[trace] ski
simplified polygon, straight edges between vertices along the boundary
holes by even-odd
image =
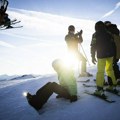
[[[117,90],[117,91],[105,89],[105,91],[109,92],[115,95],[120,96],[120,91]]]
[[[4,28],[0,29],[0,30],[4,30],[16,28],[22,28],[24,26],[14,26],[16,27],[11,26],[13,27]]]
[[[8,29],[18,28],[22,28],[24,26],[17,26],[13,27],[13,26],[10,28],[5,28]]]
[[[86,87],[98,87],[96,85],[92,85],[86,84],[84,82],[83,86]],[[106,83],[104,83],[105,88],[107,86],[109,85]]]
[[[90,81],[90,79],[85,80],[77,81],[78,82],[85,82],[85,83]]]
[[[5,25],[1,25],[0,28],[0,29],[6,27]]]
[[[22,22],[20,21],[15,21],[10,23],[12,24],[10,25],[16,24]]]
[[[109,89],[105,88],[104,91],[109,92],[118,96],[120,96],[120,91],[116,91],[118,92],[111,90],[107,90]],[[84,87],[96,87],[98,86],[94,85],[83,84]]]
[[[88,91],[83,92],[89,95],[91,95],[101,99],[102,100],[103,100],[109,103],[113,103],[116,102],[110,99],[106,96],[105,98],[101,96],[100,96]]]
[[[17,19],[13,19],[12,21],[11,19],[11,23],[17,21]]]
[[[92,74],[84,75],[81,74],[77,77],[93,77],[93,75]]]
[[[22,21],[17,21],[17,19],[15,19],[11,21],[10,25],[13,25],[21,22]],[[2,25],[1,24],[0,29],[7,27],[7,25]]]
[[[93,85],[83,84],[84,87],[96,87],[96,85]]]

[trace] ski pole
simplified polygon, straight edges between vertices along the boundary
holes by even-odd
[[[84,50],[81,44],[80,45],[81,47],[86,59],[88,62],[88,63],[90,67],[90,63]]]

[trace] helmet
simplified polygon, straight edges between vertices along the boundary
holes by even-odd
[[[74,31],[75,29],[76,28],[72,25],[71,24],[68,28],[69,31]]]
[[[107,26],[111,25],[111,22],[110,21],[106,21],[103,23]]]
[[[103,31],[101,30],[105,29],[105,24],[101,21],[97,21],[99,22],[96,22],[95,26],[95,30],[98,31]]]
[[[57,72],[59,70],[63,63],[61,59],[56,59],[52,62],[52,66]]]

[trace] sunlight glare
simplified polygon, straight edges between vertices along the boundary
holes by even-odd
[[[71,52],[70,54],[69,52],[63,60],[64,64],[67,68],[71,68],[76,69],[78,66],[78,60],[75,56],[74,53]]]
[[[23,92],[23,96],[26,97],[27,96],[27,92]]]

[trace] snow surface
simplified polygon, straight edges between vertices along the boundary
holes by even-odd
[[[30,79],[11,80],[7,80],[6,83],[2,84],[3,81],[0,81],[0,120],[75,120],[120,120],[120,97],[117,96],[109,93],[106,93],[110,98],[116,101],[115,103],[108,103],[95,97],[88,95],[84,93],[84,90],[89,89],[89,90],[94,92],[95,88],[86,88],[82,86],[83,82],[80,82],[80,81],[88,79],[87,77],[85,78],[77,78],[78,91],[79,99],[77,102],[71,103],[67,100],[61,99],[56,99],[56,94],[54,94],[49,98],[48,102],[44,105],[43,109],[39,111],[40,115],[28,104],[26,98],[21,94],[25,91],[28,91],[33,94],[41,87],[49,81],[53,81],[58,82],[57,77],[57,75],[48,75],[44,76],[38,76],[34,78],[29,78],[29,75],[28,78]],[[95,75],[96,73],[96,69],[97,68],[93,67],[87,70]],[[91,76],[90,80],[91,81],[86,84],[94,84],[96,83],[92,80],[96,77],[92,77]]]

